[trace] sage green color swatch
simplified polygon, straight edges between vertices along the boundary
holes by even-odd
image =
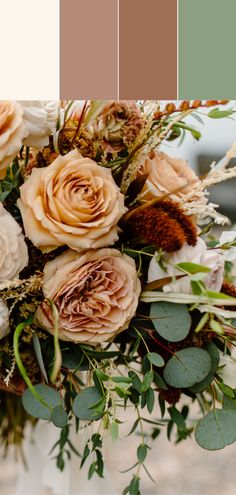
[[[236,95],[236,0],[179,0],[179,35],[178,58],[179,56],[178,95],[178,99],[235,99]]]

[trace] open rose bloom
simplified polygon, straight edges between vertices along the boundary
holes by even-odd
[[[83,157],[76,151],[72,151],[64,156],[60,156],[48,167],[40,169],[33,169],[32,173],[26,182],[21,187],[21,196],[18,203],[23,219],[26,234],[35,246],[46,252],[64,245],[79,251],[92,248],[98,248],[111,245],[118,239],[118,221],[126,210],[124,206],[124,197],[120,192],[112,177],[110,170],[99,166],[93,161]]]
[[[134,262],[131,258],[114,249],[100,249],[95,251],[90,250],[80,255],[73,251],[69,251],[51,261],[45,266],[43,291],[45,297],[49,299],[55,304],[59,314],[59,337],[63,340],[96,344],[113,339],[115,335],[127,328],[136,310],[141,289]],[[44,302],[36,312],[36,322],[49,331],[54,334],[54,324],[52,312],[48,303]]]

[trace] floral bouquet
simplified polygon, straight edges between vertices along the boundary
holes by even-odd
[[[61,471],[73,451],[78,455],[80,465],[89,464],[88,477],[103,476],[103,437],[108,430],[115,440],[119,435],[121,421],[118,411],[132,407],[137,416],[129,435],[139,433],[140,442],[131,469],[133,478],[122,494],[139,495],[141,470],[148,472],[145,462],[152,440],[158,436],[162,427],[178,442],[193,434],[199,446],[209,450],[220,449],[236,440],[236,391],[224,382],[223,364],[225,355],[230,356],[236,341],[236,292],[233,262],[236,256],[236,231],[225,231],[218,240],[212,227],[229,222],[208,199],[208,187],[236,175],[236,167],[229,162],[236,156],[235,143],[221,161],[213,164],[205,176],[199,178],[184,160],[172,158],[159,149],[162,143],[182,139],[190,132],[195,140],[201,137],[200,130],[188,124],[188,116],[192,114],[200,128],[202,110],[210,118],[228,118],[235,111],[222,107],[227,101],[197,101],[172,103],[153,101],[112,101],[0,102],[0,402],[0,433],[2,445],[6,448],[11,442],[20,447],[27,423],[35,424],[39,419],[52,422],[59,430],[59,439],[51,450]],[[90,438],[80,449],[73,444],[70,433],[75,424],[77,432],[85,428]],[[196,421],[190,416],[193,408]]]

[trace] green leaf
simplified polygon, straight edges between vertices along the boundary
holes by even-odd
[[[203,448],[209,450],[214,450],[223,449],[227,445],[229,445],[236,441],[236,413],[235,410],[215,409],[210,412],[199,421],[196,427],[195,433],[195,437],[198,444]]]
[[[44,363],[42,353],[41,347],[40,340],[37,334],[35,332],[33,335],[33,344],[36,357],[42,374],[46,382],[47,383],[48,383],[48,379]]]
[[[205,273],[206,271],[206,273],[211,271],[209,268],[203,265],[198,264],[190,262],[183,262],[175,265],[175,268],[188,274]]]
[[[165,365],[165,362],[163,358],[159,354],[152,352],[147,354],[147,357],[152,364],[158,367],[161,367]]]
[[[217,108],[212,109],[208,114],[208,117],[215,119],[218,119],[227,117],[232,116],[235,112],[232,110],[231,109],[227,110],[219,110],[218,106]]]
[[[223,403],[222,405],[223,409],[228,410],[235,410],[236,412],[236,399],[233,400],[233,399],[226,395],[224,395],[223,399]]]
[[[63,428],[67,425],[68,421],[68,416],[64,408],[60,405],[61,406],[56,406],[52,411],[51,415],[51,419],[54,425],[55,426],[59,428]]]
[[[234,390],[229,386],[223,383],[218,383],[219,388],[220,388],[224,395],[225,395],[232,399],[233,397],[234,399]]]
[[[218,368],[220,360],[220,356],[219,351],[215,344],[212,342],[208,342],[204,347],[204,348],[209,354],[211,358],[212,363],[210,372],[209,373],[205,378],[204,380],[196,384],[192,387],[190,389],[191,392],[196,394],[201,392],[207,389],[208,387],[212,382],[214,378],[214,376]]]
[[[148,412],[151,414],[153,410],[155,401],[155,397],[154,390],[151,388],[149,388],[146,393],[146,401]]]
[[[173,406],[169,408],[169,412],[172,420],[173,420],[177,427],[180,431],[184,431],[186,432],[187,430],[185,421],[181,413],[177,410],[175,406]]]
[[[119,433],[119,427],[117,422],[116,421],[112,421],[111,427],[110,432],[111,430],[111,436],[113,441],[116,441],[118,437]]]
[[[72,409],[76,417],[82,420],[88,420],[86,421],[96,420],[101,418],[102,414],[101,412],[97,412],[91,408],[99,402],[101,398],[100,394],[96,387],[92,386],[94,387],[89,387],[85,389],[78,393],[74,401]]]
[[[167,363],[164,370],[164,378],[167,383],[172,386],[178,388],[184,388],[193,386],[195,384],[200,382],[207,376],[211,369],[211,359],[208,353],[204,350],[200,348],[194,347],[190,347],[177,352],[175,353]]]
[[[55,390],[55,389],[43,384],[37,384],[34,388],[41,397],[47,406],[38,400],[36,398],[28,388],[24,393],[23,392],[22,401],[24,409],[32,416],[39,419],[50,420],[51,416],[52,409],[57,406],[61,406],[61,400],[60,393]]]
[[[101,370],[100,369],[96,369],[95,372],[97,376],[101,381],[105,381],[109,380],[109,376],[106,374]]]
[[[137,390],[137,392],[141,393],[142,391],[142,385],[141,381],[139,377],[135,372],[131,371],[130,373],[129,371],[129,376],[132,382],[133,387]]]
[[[153,371],[148,371],[145,375],[141,385],[141,390],[142,392],[146,392],[151,386],[153,381],[154,375]]]
[[[137,456],[139,463],[143,463],[146,458],[147,454],[147,446],[144,444],[140,444],[138,447],[137,452]]]
[[[139,490],[140,478],[138,476],[134,476],[130,484],[129,491],[130,495],[139,495]]]
[[[113,382],[118,383],[124,383],[131,384],[131,379],[127,377],[123,376],[115,376],[111,378]]]
[[[164,302],[153,303],[151,304],[150,315],[153,324],[155,328],[159,335],[165,339],[171,342],[177,342],[183,340],[188,334],[190,329],[191,323],[191,318],[187,306],[184,304],[178,304],[162,301]]]

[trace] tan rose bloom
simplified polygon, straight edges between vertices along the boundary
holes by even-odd
[[[28,263],[28,250],[20,227],[13,217],[3,208],[2,204],[0,204],[0,282],[8,280],[13,280],[14,278],[18,278],[20,272]]]
[[[105,248],[94,251],[90,250],[83,254],[79,254],[74,251],[70,250],[55,258],[45,265],[43,291],[45,297],[53,301],[59,313],[59,339],[80,343],[96,344],[114,339],[115,335],[127,328],[131,319],[134,315],[137,307],[141,288],[140,282],[137,276],[134,260],[116,249]],[[53,319],[51,309],[46,301],[38,309],[36,313],[36,323],[46,329],[53,334],[54,330]]]
[[[33,169],[29,179],[20,187],[21,197],[18,203],[22,216],[26,234],[35,246],[46,252],[62,245],[66,245],[73,249],[80,251],[86,249],[103,247],[114,243],[118,237],[118,230],[117,223],[126,210],[124,206],[124,197],[112,178],[111,171],[98,165],[90,159],[81,157],[78,151],[72,151],[66,155],[57,157],[52,164],[45,168]]]
[[[23,119],[23,110],[20,104],[16,102],[12,101],[0,101],[0,179],[4,178],[6,173],[6,169],[10,164],[21,148],[23,139],[27,136],[28,132],[24,124]]]
[[[199,180],[194,171],[190,168],[185,160],[171,157],[162,152],[155,151],[151,151],[141,167],[139,173],[141,175],[147,175],[147,179],[141,193],[143,199],[150,201],[164,194],[174,192],[170,197],[175,200],[192,191],[192,186]]]

